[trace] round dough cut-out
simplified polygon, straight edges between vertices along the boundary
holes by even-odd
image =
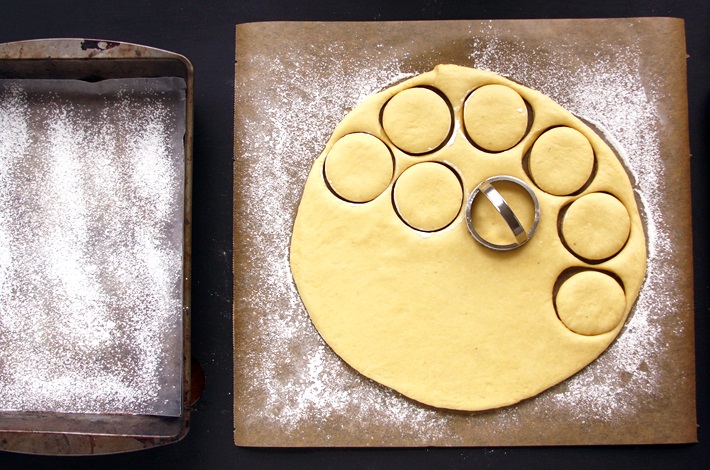
[[[387,187],[392,179],[393,171],[393,160],[389,148],[379,139],[369,134],[363,133],[353,133],[343,137],[336,142],[328,154],[325,161],[325,177],[332,190],[339,196],[348,201],[358,203],[368,202],[380,195]]]
[[[439,230],[449,225],[459,213],[462,203],[463,193],[460,181],[453,171],[446,166],[438,163],[424,162],[413,166],[404,171],[395,183],[393,200],[395,209],[403,220],[410,226],[416,229],[429,232]]]
[[[430,89],[421,87],[416,87],[401,91],[392,97],[385,106],[382,115],[382,125],[385,132],[394,145],[406,152],[413,154],[423,154],[431,151],[441,146],[450,134],[452,122],[449,106],[440,95]]]
[[[571,204],[564,215],[561,226],[564,240],[571,251],[582,258],[596,261],[606,259],[613,256],[622,249],[629,236],[631,228],[631,221],[626,207],[615,197],[606,193],[591,193],[581,197]]]
[[[560,285],[555,300],[559,319],[568,329],[577,334],[590,336],[606,333],[615,328],[622,320],[626,304],[626,298],[623,289],[615,279],[607,274],[596,271],[584,271],[573,275],[567,279]]]
[[[475,90],[466,100],[464,110],[464,123],[467,133],[476,145],[488,151],[497,152],[509,149],[518,143],[525,134],[528,126],[528,116],[527,107],[522,97],[515,91],[509,87],[497,84],[483,86]]]
[[[443,65],[370,96],[341,120],[309,173],[294,223],[289,251],[293,279],[312,323],[333,352],[361,374],[414,400],[431,406],[460,410],[483,410],[510,405],[534,396],[573,375],[597,358],[614,340],[634,304],[645,275],[646,248],[643,227],[628,173],[610,147],[591,129],[548,97],[490,72],[451,65]],[[533,236],[522,248],[505,251],[491,249],[478,242],[469,231],[462,207],[479,184],[490,179],[509,201],[522,225],[530,225],[529,199],[517,189],[497,184],[492,177],[505,176],[527,182],[531,179],[524,161],[529,145],[517,144],[493,158],[470,141],[462,107],[471,92],[493,84],[515,91],[531,109],[530,135],[540,135],[552,126],[565,126],[584,135],[593,146],[596,170],[578,194],[557,196],[530,184],[541,213]],[[577,204],[593,194],[611,191],[628,214],[627,237],[608,236],[605,220],[619,218],[606,211],[583,230],[584,236],[605,233],[590,245],[607,245],[609,238],[624,238],[624,244],[604,266],[604,275],[617,284],[602,288],[606,294],[623,286],[621,300],[612,302],[613,315],[595,314],[593,322],[578,321],[591,304],[567,292],[575,285],[559,282],[560,273],[593,269],[590,259],[574,257],[566,247],[578,225],[574,220]],[[353,204],[334,194],[323,175],[327,159],[342,136],[367,132],[393,144],[394,174],[381,195],[364,204]],[[556,178],[579,185],[575,168],[564,167]],[[509,235],[510,226],[487,232],[492,239]],[[399,132],[398,124],[413,121],[412,132]],[[521,123],[516,123],[512,138],[503,147],[520,137]],[[410,101],[410,93],[423,94],[423,101]],[[432,99],[440,113],[422,105]],[[588,289],[599,284],[594,280],[582,284]],[[561,220],[563,208],[568,208],[566,222]],[[452,115],[446,102],[455,104]],[[602,248],[604,254],[618,249]]]
[[[589,179],[594,167],[594,152],[589,141],[583,134],[576,130],[568,127],[556,127],[545,132],[534,143],[530,153],[529,166],[532,178],[540,189],[554,195],[569,195],[581,189]]]

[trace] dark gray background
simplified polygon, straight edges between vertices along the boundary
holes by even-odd
[[[0,42],[57,37],[101,38],[143,44],[180,53],[190,58],[195,68],[195,134],[193,254],[193,356],[204,366],[207,383],[205,393],[193,410],[191,431],[183,441],[169,446],[123,455],[83,457],[47,457],[0,453],[0,469],[31,468],[167,468],[171,469],[234,468],[573,468],[710,468],[710,434],[706,431],[710,393],[708,378],[710,295],[709,247],[705,235],[708,228],[708,176],[710,161],[710,3],[706,0],[581,0],[577,1],[491,0],[445,1],[441,0],[355,1],[323,0],[202,1],[160,0],[86,1],[0,0]],[[692,172],[698,408],[699,445],[597,447],[408,449],[315,449],[299,450],[235,448],[232,441],[231,267],[234,27],[237,23],[274,20],[319,21],[608,17],[630,17],[637,16],[672,16],[686,19]]]

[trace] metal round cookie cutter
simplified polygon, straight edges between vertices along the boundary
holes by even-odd
[[[519,247],[526,243],[533,235],[537,228],[540,216],[540,207],[538,199],[530,186],[520,179],[510,176],[501,175],[488,178],[479,183],[469,196],[466,207],[466,221],[468,229],[472,236],[480,243],[488,248],[500,251],[508,251]],[[492,243],[482,238],[473,225],[471,214],[472,205],[479,193],[483,193],[489,201],[490,201],[512,231],[516,241],[515,243],[502,245]],[[497,181],[506,181],[514,183],[520,186],[527,191],[533,201],[535,212],[532,227],[526,232],[516,215],[500,193],[495,188],[492,184]]]

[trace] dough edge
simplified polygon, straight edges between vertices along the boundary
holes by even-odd
[[[644,279],[646,250],[643,228],[632,189],[625,170],[611,149],[608,155],[602,157],[607,164],[612,175],[622,175],[627,184],[617,196],[629,210],[632,220],[631,234],[628,242],[633,248],[595,268],[625,271],[623,275],[627,304],[624,317],[617,327],[607,333],[590,338],[574,335],[574,341],[588,349],[576,366],[562,373],[547,374],[544,383],[534,386],[520,386],[520,393],[511,393],[503,397],[464,397],[453,400],[425,390],[431,385],[403,383],[364,366],[348,352],[348,347],[341,347],[339,338],[329,325],[330,321],[312,313],[322,308],[321,303],[310,296],[312,291],[321,287],[315,282],[308,266],[303,264],[304,242],[315,233],[320,233],[319,243],[328,243],[322,235],[322,226],[307,227],[312,221],[300,207],[295,221],[290,254],[292,271],[297,288],[314,324],[325,340],[340,357],[363,374],[416,400],[437,407],[474,411],[509,405],[535,395],[578,372],[604,351],[617,335],[626,321]],[[602,139],[582,122],[545,96],[492,73],[451,65],[441,65],[432,71],[412,78],[372,96],[348,114],[335,129],[321,156],[315,161],[304,190],[302,201],[314,196],[318,205],[330,206],[332,202],[318,196],[322,166],[323,159],[334,142],[346,133],[363,131],[372,133],[390,145],[385,135],[375,126],[371,127],[362,116],[354,114],[355,110],[379,107],[396,92],[412,86],[427,85],[447,89],[451,81],[451,71],[457,69],[465,75],[474,73],[481,84],[500,83],[509,86],[534,105],[549,103],[560,122],[581,131],[590,141],[595,149],[607,147]],[[394,179],[408,167],[427,158],[398,155]],[[522,146],[529,148],[536,135],[540,135],[546,129],[544,121],[541,128],[533,128],[514,148],[502,153],[510,153]],[[618,191],[605,174],[603,181],[595,182],[581,194],[596,191]],[[572,267],[590,267],[568,253],[563,264]],[[461,224],[461,212],[454,223],[441,234],[436,233],[433,237],[444,236]],[[557,198],[543,196],[547,204],[558,209],[562,204],[551,202],[556,199],[572,200],[568,197]],[[336,203],[337,209],[350,213],[353,209],[352,205]],[[374,201],[391,199],[391,186]],[[630,260],[640,267],[629,272],[624,267]],[[465,194],[471,193],[473,181],[465,181]],[[422,236],[412,231],[404,239]],[[460,113],[460,104],[454,103],[456,113]]]

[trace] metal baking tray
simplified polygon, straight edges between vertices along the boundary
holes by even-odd
[[[69,455],[117,453],[148,448],[178,441],[186,435],[190,423],[191,391],[190,326],[191,240],[193,116],[193,69],[189,60],[178,54],[145,46],[114,41],[82,39],[44,39],[0,44],[0,79],[79,80],[93,83],[108,79],[178,77],[185,82],[183,187],[184,191],[182,230],[182,318],[175,320],[181,322],[182,336],[175,341],[182,346],[181,393],[175,393],[176,401],[181,394],[181,404],[176,405],[177,412],[167,416],[136,413],[117,413],[49,412],[18,410],[0,412],[0,450],[27,453]],[[181,281],[177,278],[173,283],[179,286]]]

